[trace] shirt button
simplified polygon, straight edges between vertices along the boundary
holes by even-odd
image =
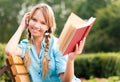
[[[40,72],[37,73],[40,74]]]

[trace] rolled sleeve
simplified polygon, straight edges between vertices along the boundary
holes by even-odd
[[[64,57],[60,51],[59,50],[57,45],[55,51],[56,51],[55,54],[56,67],[56,71],[59,76],[60,73],[64,73],[66,70],[66,68],[67,64],[66,66],[68,57],[67,55],[65,56]]]
[[[25,51],[26,53],[28,43],[27,39],[23,40],[18,44],[18,47],[22,49],[22,52],[21,57],[23,58],[25,55]]]

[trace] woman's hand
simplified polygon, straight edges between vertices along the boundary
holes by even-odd
[[[20,25],[21,29],[22,27],[24,31],[28,26],[29,22],[30,12],[29,12],[25,14],[22,19]]]
[[[79,42],[79,44],[76,44],[76,46],[75,51],[69,54],[69,61],[74,61],[77,56],[82,53],[82,52],[86,38],[86,36],[84,39]]]
[[[78,43],[80,44],[76,44],[76,48],[74,52],[70,53],[68,56],[68,60],[66,70],[64,74],[61,73],[60,76],[62,80],[62,82],[72,82],[72,80],[74,76],[74,61],[77,56],[82,53],[82,52],[86,38],[85,38]]]

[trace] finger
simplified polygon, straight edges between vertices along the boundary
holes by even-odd
[[[76,44],[75,54],[78,55],[79,53],[79,46],[80,45]]]
[[[83,48],[86,40],[86,36],[83,40],[82,45]]]
[[[78,44],[76,44],[75,52],[79,51],[78,50]]]
[[[30,12],[26,13],[26,21],[25,19],[27,26],[29,24],[30,16]]]
[[[81,54],[82,51],[83,43],[82,39],[79,44],[79,45],[78,49]]]
[[[86,37],[84,37],[83,40],[84,44],[86,40]]]
[[[27,12],[26,15],[30,15],[30,12]]]
[[[85,39],[84,39],[80,41],[78,49],[81,54],[84,46],[85,40]]]
[[[82,45],[82,39],[79,43],[79,48],[78,46],[79,49],[79,51]]]
[[[80,40],[83,42],[79,43],[83,46],[84,46],[86,39],[86,37],[84,37],[83,40]]]

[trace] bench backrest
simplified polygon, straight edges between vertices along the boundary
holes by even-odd
[[[23,59],[21,57],[17,56],[8,56],[7,61],[7,62],[10,67],[10,71],[12,75],[13,81],[16,82],[30,82],[30,80],[28,72],[25,66],[24,67]]]

